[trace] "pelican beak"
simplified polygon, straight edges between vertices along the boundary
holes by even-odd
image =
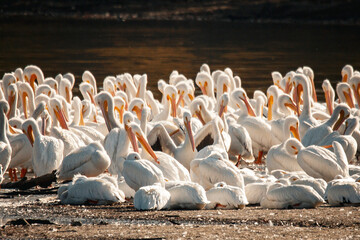
[[[179,127],[177,130],[175,130],[169,134],[170,137],[174,136],[176,134],[180,131]]]
[[[225,111],[226,113],[227,110],[227,106],[224,105],[224,101],[222,101],[220,105],[219,112],[219,116],[222,117]]]
[[[13,104],[15,100],[15,96],[16,96],[14,92],[11,92],[8,97],[8,103],[10,107],[10,109],[7,114],[8,119],[9,117],[11,112],[14,106],[13,105]]]
[[[223,84],[223,93],[227,92],[227,88],[228,89],[226,84]]]
[[[350,92],[343,91],[345,92],[343,92],[347,103],[350,108],[354,108],[355,107],[354,105],[353,96],[350,88],[349,91]]]
[[[274,99],[273,95],[270,95],[269,99],[268,100],[268,119],[269,121],[272,120],[272,111]]]
[[[203,87],[201,82],[199,82],[199,86],[203,94],[203,95],[207,95],[207,91],[206,88],[207,82],[204,83],[204,85]]]
[[[132,109],[132,111],[136,113],[138,119],[141,120],[141,116],[142,108],[141,110],[138,106],[134,106]]]
[[[274,85],[278,87],[278,88],[284,92],[285,90],[280,86],[280,82],[278,80]]]
[[[191,122],[186,119],[185,118],[184,124],[185,122],[185,126],[187,130],[190,141],[192,147],[193,153],[195,150],[195,145],[193,133],[192,134]]]
[[[159,163],[158,158],[153,150],[146,139],[145,140],[144,136],[138,133],[136,133],[136,138],[137,136],[138,140],[144,149],[145,150],[147,151],[154,160],[156,163],[160,164],[160,161]]]
[[[184,106],[184,102],[183,98],[184,96],[184,92],[182,92],[179,97],[178,102],[176,104],[176,109],[180,104],[181,102],[182,106],[183,108]]]
[[[353,85],[353,87],[352,85],[354,93],[358,106],[360,106],[360,84],[357,84],[357,86]]]
[[[193,101],[194,97],[192,94],[188,94],[189,99],[192,101]]]
[[[203,125],[207,124],[206,123],[202,116],[200,111],[198,110],[196,110],[195,113],[196,115]]]
[[[91,92],[87,91],[88,96],[89,95],[91,102],[95,105],[96,105],[94,99],[93,94]]]
[[[292,147],[295,151],[295,155],[298,154],[298,150],[295,146],[291,146],[291,149]]]
[[[251,116],[256,117],[256,116],[255,112],[253,108],[250,104],[247,97],[246,96],[243,98],[241,98],[244,102],[247,108],[248,114]]]
[[[118,111],[119,111],[120,124],[121,123],[122,125],[123,121],[124,107],[124,106],[123,104]]]
[[[131,127],[129,127],[126,123],[125,125],[125,129],[127,133],[131,143],[133,147],[134,151],[139,153],[139,149],[137,143],[135,134],[133,132]]]
[[[333,113],[333,105],[332,100],[330,94],[330,90],[326,89],[324,89],[325,94],[325,98],[327,107],[328,110],[330,115],[334,114]]]
[[[347,114],[349,115],[345,115],[345,113],[342,109],[340,112],[340,115],[338,119],[335,123],[333,129],[333,131],[337,131],[344,121],[351,115]]]
[[[84,105],[83,105],[80,112],[80,120],[79,124],[80,126],[84,126],[85,125],[83,115],[84,109]]]
[[[23,131],[24,133],[28,138],[32,146],[33,146],[35,139],[33,134],[33,130],[31,126],[28,126],[26,133],[25,131]]]
[[[299,125],[297,122],[295,127],[293,126],[290,127],[290,130],[293,135],[296,139],[300,141],[299,129]]]
[[[292,100],[292,99],[289,100],[292,102],[288,103],[285,103],[284,105],[292,110],[296,113],[297,112],[297,108],[295,104]]]
[[[348,76],[347,74],[344,74],[342,78],[342,82],[347,82]]]
[[[61,109],[60,110],[58,106],[57,105],[56,110],[54,109],[55,114],[58,121],[59,121],[60,125],[63,129],[69,130],[67,124],[63,113]]]
[[[285,92],[287,94],[289,94],[291,90],[292,86],[290,83],[290,79],[291,81],[290,77],[289,77],[286,82],[285,87],[284,93]]]
[[[320,146],[327,149],[334,147],[331,145],[322,145],[324,146]]]
[[[34,94],[35,92],[35,81],[37,78],[38,77],[34,74],[32,74],[30,78],[30,86],[32,87]]]
[[[41,133],[44,137],[45,136],[46,124],[46,118],[44,117],[42,117],[42,120]]]
[[[294,95],[294,97],[296,105],[296,110],[299,117],[300,115],[300,99],[303,89],[302,85],[300,84],[299,83],[296,87],[295,91],[294,92],[295,97]]]
[[[18,134],[18,132],[16,132],[14,128],[9,124],[8,123],[9,130],[11,134]]]
[[[70,92],[68,87],[65,87],[65,91],[66,95],[65,97],[67,98],[65,98],[68,103],[70,104],[71,103]]]
[[[23,110],[25,118],[26,119],[28,118],[27,105],[27,101],[28,95],[25,91],[24,93],[23,91],[22,96]]]
[[[138,98],[140,93],[140,82],[138,85],[136,96],[136,98]]]
[[[171,105],[172,111],[172,117],[177,117],[177,111],[176,113],[177,108],[175,96],[173,93],[172,97],[169,97]]]
[[[99,104],[100,109],[102,113],[107,127],[109,132],[112,130],[110,123],[109,117],[108,114],[108,104],[106,100],[105,100],[103,104]]]

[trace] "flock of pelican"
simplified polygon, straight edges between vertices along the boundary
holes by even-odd
[[[14,181],[24,177],[29,169],[39,176],[56,171],[57,179],[66,182],[58,189],[58,197],[63,204],[103,204],[133,200],[135,209],[186,209],[243,208],[249,204],[259,204],[264,208],[314,208],[326,202],[333,206],[360,203],[360,167],[355,165],[360,147],[360,73],[347,64],[341,71],[342,78],[334,90],[328,79],[322,85],[326,102],[319,102],[314,83],[314,71],[309,67],[301,67],[284,75],[278,72],[272,72],[273,85],[269,86],[266,93],[256,89],[251,100],[241,85],[241,78],[234,75],[231,69],[210,71],[208,64],[203,64],[194,81],[173,70],[168,81],[158,80],[158,87],[163,96],[158,101],[147,88],[147,75],[132,75],[128,73],[105,77],[101,90],[91,71],[84,71],[79,88],[82,99],[72,93],[76,78],[70,73],[45,78],[41,69],[33,64],[3,75],[0,86],[0,180]],[[202,94],[195,97],[195,85],[201,89]]]

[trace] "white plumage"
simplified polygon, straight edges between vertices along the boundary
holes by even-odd
[[[134,207],[138,210],[160,210],[164,208],[169,201],[171,196],[169,192],[163,187],[157,184],[142,187],[135,193],[134,200]]]
[[[234,186],[227,185],[226,183],[222,182],[216,184],[213,188],[209,189],[206,193],[207,198],[210,203],[205,207],[208,209],[220,208],[227,209],[243,209],[248,203],[244,190],[238,187]]]

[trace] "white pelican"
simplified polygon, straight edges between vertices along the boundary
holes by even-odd
[[[203,94],[204,95],[208,97],[211,101],[215,101],[214,88],[214,82],[212,77],[209,73],[202,71],[197,74],[195,81],[201,90]]]
[[[360,204],[360,182],[339,182],[334,185],[327,190],[327,200],[331,206],[332,206],[355,205],[357,205],[356,206]]]
[[[334,131],[338,130],[341,125],[350,115],[350,108],[345,104],[340,104],[334,109],[333,113],[329,119],[325,122],[309,129],[307,131],[303,136],[301,139],[302,144],[306,147],[312,145],[317,145],[325,138]]]
[[[292,82],[294,87],[294,92],[295,98],[294,100],[297,106],[297,113],[299,117],[299,124],[300,140],[304,136],[308,129],[317,125],[318,125],[318,123],[316,119],[312,116],[311,107],[311,102],[310,89],[307,79],[306,81],[306,76],[302,74],[297,74],[292,78]],[[301,93],[303,93],[303,107],[300,115],[300,101]]]
[[[181,209],[196,210],[200,210],[204,208],[209,202],[206,197],[206,193],[203,187],[196,183],[192,182],[170,182],[166,184],[166,188],[171,194],[170,200],[166,206],[166,209]]]
[[[313,188],[309,186],[299,185],[295,185],[285,186],[281,184],[277,183],[272,185],[269,187],[265,197],[261,200],[260,204],[262,208],[280,209],[289,208],[315,208],[320,205],[324,203],[323,199]]]
[[[252,141],[248,132],[244,127],[239,124],[237,124],[236,120],[230,117],[227,118],[228,128],[228,132],[231,138],[231,144],[229,150],[229,155],[233,154],[238,156],[238,158],[237,165],[241,159],[250,160],[250,161],[254,159],[253,157],[252,142]]]
[[[86,146],[81,147],[75,150],[65,157],[62,162],[57,172],[58,179],[63,180],[71,180],[75,175],[79,173],[88,177],[95,177],[99,175],[105,171],[109,166],[111,161],[104,148],[99,142],[93,142]]]
[[[307,174],[315,178],[322,178],[326,181],[329,181],[333,179],[338,175],[344,176],[345,177],[349,176],[348,162],[344,150],[338,142],[333,142],[332,145],[334,148],[334,153],[322,147],[311,145],[313,146],[305,147],[296,139],[291,139],[287,141],[286,146],[287,151],[291,154],[297,154],[297,159],[298,163]]]
[[[176,103],[177,97],[177,90],[174,86],[170,85],[167,85],[164,90],[164,94],[163,94],[165,98],[164,103],[164,108],[156,117],[155,115],[152,121],[155,122],[160,121],[164,121],[170,120],[175,117],[177,117],[177,107]]]
[[[342,78],[342,82],[348,82],[348,81],[353,75],[354,71],[352,66],[348,64],[344,66],[341,71]]]
[[[173,157],[189,170],[190,168],[190,162],[194,159],[197,152],[191,127],[191,116],[189,112],[184,112],[183,116],[185,128],[185,141],[178,146],[174,142],[169,135],[164,126],[160,123],[154,126],[154,128],[148,133],[147,138],[150,144],[151,145],[159,139],[161,145],[165,152],[170,152]]]
[[[6,133],[7,133],[7,124],[6,114],[9,110],[9,106],[7,102],[1,99],[0,104],[0,167],[2,171],[2,173],[0,173],[0,178],[2,178],[7,169],[9,165],[11,160],[12,150],[11,145],[9,141]]]
[[[277,71],[273,71],[271,74],[273,82],[273,84],[281,90],[284,91],[285,87],[283,84],[284,84],[283,78],[281,73]]]
[[[312,187],[320,196],[324,198],[325,194],[325,190],[327,185],[326,181],[320,178],[313,178],[309,177],[307,178],[299,179],[295,177],[296,180],[291,183],[293,185],[306,185]]]
[[[248,184],[247,184],[244,189],[248,201],[250,205],[260,204],[261,200],[265,197],[268,189],[271,184],[274,184],[271,182],[256,182]]]
[[[64,97],[67,103],[70,104],[71,104],[72,96],[72,85],[70,81],[66,78],[62,78],[59,85],[59,94],[63,97]]]
[[[141,159],[139,153],[130,153],[127,157],[123,165],[123,169],[122,174],[124,177],[127,184],[136,191],[141,187],[151,185],[158,183],[163,187],[165,187],[165,181],[164,176],[161,170],[151,162],[147,160]]]
[[[333,89],[329,80],[327,79],[326,78],[323,82],[322,87],[325,95],[325,99],[327,108],[327,113],[330,115],[332,115],[334,107],[335,93],[334,89]]]
[[[39,85],[43,83],[45,78],[44,77],[42,70],[38,67],[33,65],[29,65],[25,67],[23,73],[25,81],[28,82],[33,90],[34,92],[36,88],[35,84],[35,80],[37,80],[38,84]]]
[[[58,196],[62,204],[72,204],[76,205],[83,204],[95,204],[100,205],[109,204],[117,202],[125,202],[125,196],[123,192],[117,188],[116,180],[106,175],[101,176],[97,177],[92,177],[88,178],[85,176],[79,174],[74,176],[73,181],[69,184],[65,186],[60,187],[58,191]]]
[[[86,72],[85,70],[82,76],[82,81],[85,82],[89,83],[93,87],[94,93],[94,95],[97,95],[97,87],[96,80],[92,73],[90,71],[86,70]]]
[[[35,102],[34,93],[31,88],[31,87],[28,83],[24,82],[25,83],[19,83],[18,85],[18,89],[20,94],[23,111],[25,119],[27,119],[30,114],[30,116],[32,115],[35,108]],[[28,107],[29,109],[29,114],[28,111]]]
[[[134,200],[134,207],[138,210],[160,210],[164,208],[169,201],[171,196],[169,192],[163,187],[157,184],[142,187],[135,193]]]
[[[172,181],[190,181],[190,177],[189,172],[183,165],[174,158],[165,153],[161,152],[154,152],[148,142],[145,138],[144,134],[140,128],[136,123],[130,124],[130,128],[133,133],[137,138],[143,148],[141,155],[144,159],[151,161],[155,161],[157,163],[156,165],[163,173],[165,179]],[[133,151],[137,152],[139,151],[136,147]]]
[[[218,152],[214,152],[207,157],[203,159],[195,159],[191,162],[190,167],[190,172],[191,178],[193,182],[197,182],[201,185],[207,190],[213,187],[217,183],[222,181],[230,185],[239,187],[243,189],[244,187],[244,180],[242,175],[238,168],[231,162],[227,160],[223,159],[222,155]]]
[[[334,131],[326,137],[321,140],[323,141],[319,142],[320,147],[321,146],[331,146],[332,142],[335,141],[339,142],[343,148],[346,154],[349,163],[350,162],[354,159],[354,158],[358,148],[359,147],[357,142],[355,138],[354,138],[352,134],[359,128],[359,122],[358,118],[354,117],[349,117],[345,122],[346,127],[345,131],[343,135],[338,132],[339,131]],[[333,151],[332,147],[329,148],[329,150]]]
[[[224,181],[219,183],[215,184],[215,186],[207,191],[206,194],[207,198],[209,202],[211,203],[207,204],[206,209],[212,209],[216,208],[227,209],[243,209],[248,203],[245,193],[244,189],[234,186],[227,185]]]
[[[352,89],[349,84],[350,83],[345,82],[341,82],[337,84],[336,88],[336,92],[338,96],[340,102],[343,103],[347,104],[350,108],[354,108],[355,106],[354,102],[354,98]]]
[[[304,66],[303,68],[303,72],[305,76],[307,76],[310,81],[311,92],[311,96],[312,96],[314,102],[317,103],[317,99],[316,90],[314,82],[314,74],[313,70],[309,67],[308,66]]]
[[[51,172],[59,167],[63,159],[63,155],[64,143],[59,139],[53,137],[41,135],[39,128],[37,124],[33,118],[28,118],[30,119],[25,120],[21,128],[28,138],[30,142],[33,147],[33,154],[32,163],[35,175],[40,176]]]

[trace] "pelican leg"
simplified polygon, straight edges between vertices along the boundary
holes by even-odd
[[[8,169],[10,180],[12,183],[14,180],[13,173],[13,169],[11,168]]]
[[[17,171],[15,167],[13,170],[13,174],[15,182],[18,181],[17,175]]]
[[[237,167],[239,167],[241,162],[241,155],[238,155],[238,157],[237,161],[235,165]]]
[[[254,162],[254,163],[259,165],[263,163],[262,162],[263,151],[259,151],[257,160]]]
[[[21,179],[25,177],[27,173],[27,168],[22,168],[21,171],[20,177]]]

